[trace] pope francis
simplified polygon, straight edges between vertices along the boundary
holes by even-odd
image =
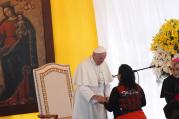
[[[89,57],[80,63],[76,70],[73,81],[74,81],[74,85],[76,85],[75,97],[73,113],[73,119],[107,119],[107,113],[104,107],[103,103],[106,101],[106,97],[109,97],[110,93],[110,86],[109,84],[112,80],[113,79],[108,67],[105,61],[104,61],[106,57],[106,51],[104,47],[100,46],[93,51],[93,55]]]

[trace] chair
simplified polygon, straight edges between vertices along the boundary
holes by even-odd
[[[58,65],[60,64],[48,63],[50,64],[45,64],[45,65],[33,70],[33,72],[35,83],[36,92],[38,105],[40,115],[38,115],[39,118],[52,119],[71,119],[72,117],[72,107],[73,103],[72,96],[72,84],[69,65]]]

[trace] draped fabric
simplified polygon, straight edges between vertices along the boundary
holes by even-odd
[[[107,48],[108,53],[107,62],[113,74],[117,74],[118,68],[120,64],[126,63],[132,66],[133,69],[139,69],[144,68],[150,66],[153,54],[150,50],[150,45],[152,41],[153,36],[158,32],[160,27],[165,21],[165,19],[170,19],[172,18],[179,19],[179,6],[178,8],[179,0],[94,0],[94,5],[96,21],[97,30],[98,38],[98,43],[103,46]],[[163,107],[165,104],[165,100],[160,98],[161,82],[156,82],[157,79],[155,75],[153,74],[152,69],[147,69],[138,72],[138,76],[136,75],[137,82],[142,86],[146,95],[146,99],[147,103],[146,107],[143,108],[146,115],[148,119],[165,119],[163,111]],[[117,79],[112,83],[112,87],[116,86],[118,82]],[[110,112],[109,119],[113,119],[113,116]]]
[[[83,59],[87,57],[92,53],[93,49],[97,47],[97,39],[96,26],[95,22],[93,4],[93,0],[51,0],[52,17],[54,40],[55,57],[55,61],[56,63],[69,64],[73,75],[74,72],[77,66],[80,62]]]

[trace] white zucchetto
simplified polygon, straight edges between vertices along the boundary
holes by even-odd
[[[102,46],[98,46],[94,51],[94,53],[105,53],[106,51],[106,49]]]

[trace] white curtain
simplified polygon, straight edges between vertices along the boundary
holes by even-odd
[[[99,44],[107,48],[108,54],[107,61],[113,74],[115,74],[118,72],[118,68],[121,64],[125,63],[130,65],[134,70],[144,68],[150,66],[151,61],[153,55],[150,50],[150,45],[152,41],[153,36],[158,32],[161,25],[168,19],[174,18],[179,19],[179,0],[94,0],[94,5],[96,20],[97,29],[98,37]],[[160,98],[161,83],[156,83],[156,77],[153,73],[152,69],[147,69],[138,72],[139,77],[140,78],[136,77],[137,81],[143,88],[146,95],[147,105],[143,108],[146,115],[148,119],[165,119],[163,111],[163,107],[165,104],[165,100]],[[118,82],[116,78],[112,85],[112,87],[116,86]],[[113,114],[109,113],[109,119],[113,119]]]

